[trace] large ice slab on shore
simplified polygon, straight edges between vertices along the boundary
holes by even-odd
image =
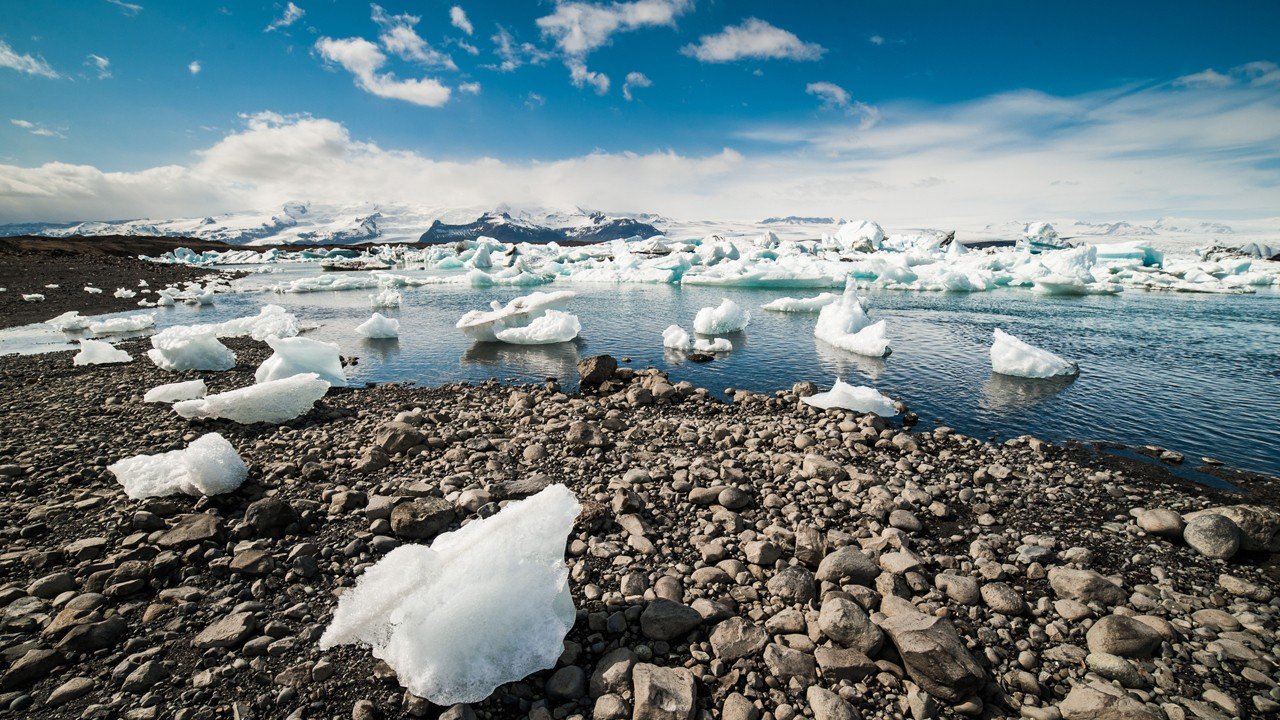
[[[153,348],[146,353],[157,367],[171,371],[191,370],[210,371],[225,371],[235,366],[236,355],[218,340],[209,325],[172,326],[150,337]]]
[[[187,448],[153,455],[137,455],[109,465],[107,469],[115,475],[129,497],[135,499],[179,494],[196,495],[215,495],[230,492],[239,487],[247,477],[248,468],[232,445],[219,433],[209,433],[193,441]]]
[[[73,310],[61,314],[44,322],[46,324],[56,330],[67,332],[77,331],[87,329],[91,321],[78,312]]]
[[[862,413],[872,413],[885,417],[891,417],[898,414],[893,400],[873,388],[865,386],[852,386],[837,378],[831,390],[801,399],[806,404],[823,409],[840,408]]]
[[[695,332],[699,334],[712,335],[725,334],[740,331],[748,325],[750,318],[750,314],[733,301],[725,297],[719,306],[701,308],[696,315],[693,323]]]
[[[535,318],[527,325],[497,330],[494,334],[498,341],[515,344],[528,345],[550,344],[570,341],[576,338],[582,329],[579,319],[576,315],[556,310],[546,310],[543,314]]]
[[[439,535],[430,546],[408,545],[394,549],[362,575],[355,586],[341,597],[333,619],[319,642],[322,649],[355,643],[367,645],[396,672],[400,683],[415,694],[439,705],[480,702],[501,685],[554,666],[563,651],[563,640],[576,619],[563,558],[566,542],[581,507],[572,492],[562,485],[553,485],[529,498],[509,504],[495,516],[473,521],[456,531]]]
[[[398,338],[399,334],[400,323],[398,319],[389,318],[375,311],[370,318],[356,327],[356,333],[365,338],[378,339]]]
[[[872,322],[867,316],[856,294],[849,289],[838,300],[822,308],[815,326],[814,337],[841,350],[873,357],[883,357],[892,352],[885,331],[885,321]]]
[[[80,350],[73,358],[73,365],[84,365],[122,363],[132,362],[132,357],[126,352],[116,348],[107,342],[98,340],[86,339],[80,341]]]
[[[331,385],[314,373],[306,373],[261,383],[199,399],[178,402],[173,407],[177,414],[187,419],[218,418],[226,419],[243,424],[250,424],[259,422],[276,424],[289,421],[309,411],[328,390]]]
[[[347,383],[339,352],[339,345],[300,337],[284,338],[271,337],[265,340],[275,353],[261,364],[255,373],[255,382],[263,383],[301,374],[313,373],[333,386],[345,387]]]
[[[990,351],[993,371],[1005,375],[1029,378],[1045,378],[1074,375],[1079,372],[1078,364],[1066,360],[1048,351],[1032,346],[997,328],[994,332],[994,341]]]
[[[144,402],[153,403],[175,403],[181,401],[202,398],[207,394],[207,387],[203,379],[189,381],[170,383],[157,386],[147,391],[143,398]]]

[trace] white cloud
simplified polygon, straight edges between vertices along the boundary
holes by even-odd
[[[880,35],[873,35],[868,38],[869,42],[874,45],[880,46],[884,45],[886,41],[884,37]]]
[[[526,108],[535,109],[544,105],[545,105],[545,98],[541,95],[531,91],[526,97],[525,102]]]
[[[631,2],[613,2],[606,4],[594,4],[583,2],[558,2],[553,13],[535,20],[544,36],[551,38],[565,55],[583,56],[608,43],[612,35],[647,27],[675,25],[675,18],[692,8],[692,0],[636,0]]]
[[[203,68],[201,62],[197,60],[193,60],[188,64],[187,68],[191,75],[197,75],[201,72]]]
[[[608,92],[611,82],[609,77],[602,73],[589,70],[581,59],[574,58],[568,58],[565,63],[570,72],[571,82],[576,87],[580,88],[590,85],[596,93],[602,95]]]
[[[378,72],[385,65],[387,58],[374,43],[362,38],[337,39],[322,37],[315,43],[315,48],[324,60],[340,66],[354,76],[356,85],[367,92],[380,97],[399,100],[426,107],[441,107],[449,101],[451,90],[433,78],[399,80],[392,72]]]
[[[388,15],[380,5],[372,4],[372,19],[381,29],[379,40],[385,49],[403,59],[420,63],[430,67],[442,67],[456,71],[456,65],[450,56],[431,47],[414,29],[421,18],[408,14]]]
[[[117,7],[125,16],[135,16],[143,9],[142,5],[126,2],[123,0],[105,0],[109,3]]]
[[[1241,83],[1257,87],[1280,84],[1280,65],[1270,61],[1255,61],[1231,68],[1225,75],[1211,68],[1200,72],[1180,77],[1173,81],[1173,85],[1180,87],[1197,88],[1225,88]]]
[[[494,51],[501,61],[497,68],[504,72],[512,71],[526,64],[539,65],[551,57],[551,53],[545,51],[527,42],[517,42],[511,33],[504,27],[499,25],[497,31],[491,39],[495,46]]]
[[[651,87],[652,82],[647,76],[640,72],[631,72],[626,75],[622,90],[622,94],[627,101],[631,101],[633,98],[631,90],[634,88],[646,88]]]
[[[293,25],[305,15],[305,10],[298,6],[292,2],[288,2],[280,17],[274,20],[265,27],[264,32],[270,32]]]
[[[94,54],[88,54],[84,64],[96,69],[98,79],[106,79],[112,77],[112,73],[110,69],[110,59]]]
[[[457,90],[461,93],[477,95],[481,92],[481,84],[478,82],[466,82],[458,85]]]
[[[730,62],[746,58],[757,59],[785,59],[801,61],[818,60],[827,51],[820,44],[802,42],[796,35],[757,18],[749,18],[739,25],[725,27],[720,33],[702,36],[698,43],[685,46],[681,52],[703,62],[714,63]]]
[[[58,78],[61,76],[48,63],[41,58],[25,54],[20,54],[4,41],[0,39],[0,67],[9,68],[22,73],[50,78]]]
[[[848,91],[840,86],[830,82],[821,81],[807,84],[805,90],[807,94],[814,95],[821,99],[824,107],[828,109],[838,109],[861,118],[860,126],[864,129],[869,128],[877,122],[880,116],[879,111],[874,107],[862,102],[854,100]]]
[[[453,26],[461,30],[468,35],[473,35],[474,29],[463,8],[455,5],[450,8],[450,19]]]
[[[10,119],[12,125],[26,130],[33,135],[47,137],[55,137],[64,140],[66,136],[62,133],[48,128],[41,124],[21,119]]]
[[[1212,69],[1207,69],[1201,72],[1180,77],[1174,81],[1174,86],[1202,88],[1207,87],[1226,87],[1234,84],[1235,80],[1231,77],[1218,72]]]
[[[1269,61],[1256,61],[1245,64],[1233,69],[1234,73],[1246,79],[1251,85],[1258,86],[1280,85],[1280,65]]]

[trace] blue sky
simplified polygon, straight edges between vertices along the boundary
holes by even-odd
[[[687,212],[706,204],[723,216],[747,213],[768,200],[770,207],[844,214],[865,206],[902,214],[925,189],[922,214],[946,218],[974,207],[961,188],[973,179],[1034,168],[991,163],[1035,156],[1046,174],[1040,191],[983,212],[1083,212],[1094,198],[1113,197],[1119,169],[1146,179],[1146,186],[1099,212],[1277,215],[1277,112],[1280,8],[1278,3],[802,3],[653,0],[618,2],[342,2],[303,0],[292,3],[85,0],[6,3],[0,11],[0,89],[6,117],[0,131],[0,218],[79,216],[118,203],[121,214],[218,211],[299,194],[327,200],[409,200],[370,183],[350,166],[374,164],[403,174],[415,193],[454,202],[634,203],[609,209]],[[339,161],[301,175],[337,175],[329,185],[287,182],[227,154],[271,135],[275,144],[299,150],[281,163],[306,163],[307,155]],[[128,197],[111,173],[141,173],[164,190]],[[741,185],[731,175],[776,171],[783,193]],[[677,172],[701,178],[696,202],[678,203]],[[591,187],[605,177],[623,184],[636,177],[635,193],[597,194]],[[1245,171],[1219,195],[1194,191],[1194,186]],[[73,189],[48,178],[50,167],[79,167]],[[1066,202],[1052,188],[1083,187],[1095,190]],[[599,173],[580,188],[564,176],[577,170]],[[500,164],[501,183],[482,173],[488,158]],[[477,190],[460,196],[447,184],[470,180]],[[1137,143],[1147,122],[1156,125],[1152,138]],[[185,169],[158,182],[157,168]],[[558,182],[543,198],[529,187]],[[504,55],[502,34],[518,49]],[[440,162],[460,165],[442,176]],[[1094,165],[1076,165],[1082,152]]]

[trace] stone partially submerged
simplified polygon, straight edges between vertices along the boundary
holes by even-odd
[[[871,387],[850,385],[837,378],[831,390],[802,398],[805,404],[823,409],[839,408],[861,413],[872,413],[884,417],[891,417],[897,415],[897,410],[893,400]]]
[[[1005,375],[1037,379],[1072,376],[1079,373],[1078,365],[1040,348],[1032,346],[997,328],[994,332],[994,341],[990,352],[993,371]]]
[[[309,411],[328,390],[331,384],[314,373],[305,373],[276,380],[268,381],[231,391],[208,396],[203,398],[177,402],[173,407],[177,414],[187,419],[221,418],[244,424],[250,424],[259,422],[276,424],[289,421]]]
[[[137,455],[109,465],[107,469],[115,475],[129,497],[135,499],[181,494],[194,495],[215,495],[233,491],[241,485],[247,476],[248,468],[232,445],[219,433],[209,433],[192,442],[187,448],[154,455]]]
[[[407,545],[394,549],[362,575],[354,588],[344,594],[320,643],[322,649],[355,643],[367,645],[396,672],[400,683],[415,694],[441,706],[482,701],[500,685],[554,666],[564,649],[563,640],[576,619],[564,558],[566,541],[581,507],[572,492],[562,485],[553,485],[527,499],[511,503],[498,513],[437,537],[431,546]]]

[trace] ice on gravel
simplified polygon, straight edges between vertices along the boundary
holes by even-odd
[[[356,642],[371,647],[373,655],[391,666],[403,687],[439,706],[478,702],[488,697],[498,686],[555,666],[564,651],[563,641],[576,619],[564,557],[566,542],[581,507],[572,492],[562,485],[553,485],[527,499],[511,503],[495,515],[470,522],[458,530],[437,536],[430,546],[406,545],[395,549],[361,575],[355,587],[343,594],[328,628],[320,639],[321,650]]]
[[[153,348],[146,353],[157,367],[170,371],[194,370],[207,371],[223,371],[231,369],[236,363],[236,355],[219,341],[210,326],[206,325],[191,326],[172,326],[150,337]]]
[[[1078,365],[1043,349],[1032,346],[999,329],[995,329],[993,344],[990,351],[993,371],[1003,375],[1037,379],[1076,375],[1079,371]]]
[[[814,337],[836,348],[857,354],[881,358],[891,352],[885,333],[885,321],[872,322],[867,316],[856,294],[850,288],[838,300],[822,308],[814,330]]]
[[[107,469],[115,475],[129,497],[135,499],[183,494],[197,496],[218,495],[236,490],[247,478],[248,468],[235,449],[224,437],[217,433],[209,433],[193,441],[187,448],[154,455],[137,455],[109,465]]]
[[[474,340],[491,342],[498,341],[497,333],[503,330],[526,325],[550,310],[560,310],[577,294],[571,291],[557,291],[553,292],[535,292],[514,299],[505,305],[492,301],[490,311],[473,310],[463,315],[457,322],[455,326]]]
[[[572,314],[555,310],[546,310],[543,314],[535,318],[527,325],[498,330],[494,333],[497,340],[501,342],[524,345],[538,345],[565,342],[575,339],[581,331],[581,325],[578,317]]]
[[[87,365],[121,363],[131,362],[132,358],[127,352],[117,349],[108,342],[97,340],[85,339],[80,341],[80,350],[73,358],[73,365]]]
[[[126,299],[135,297],[137,293],[135,291],[124,288],[117,288],[113,295],[115,298]]]
[[[153,403],[175,403],[181,401],[202,398],[207,394],[207,387],[203,379],[165,384],[157,386],[147,391],[143,398],[144,402]]]
[[[376,309],[385,308],[397,308],[401,306],[402,302],[402,295],[399,291],[392,289],[387,289],[369,296],[372,308]]]
[[[399,334],[400,324],[399,319],[389,318],[375,311],[370,318],[356,327],[355,331],[362,337],[374,339],[397,338]]]
[[[840,408],[862,413],[872,413],[884,417],[891,417],[897,415],[897,408],[892,400],[873,388],[865,386],[852,386],[836,378],[833,387],[829,391],[802,398],[805,404],[824,409]]]
[[[704,307],[697,312],[693,324],[695,333],[707,335],[717,335],[735,332],[742,330],[749,324],[750,314],[733,301],[726,298],[717,307]]]
[[[259,422],[277,424],[286,422],[304,414],[328,391],[330,384],[315,373],[305,373],[249,386],[199,399],[178,402],[172,407],[177,414],[187,419],[220,418],[243,424],[250,424]]]
[[[274,354],[261,364],[255,373],[255,382],[262,383],[308,373],[314,374],[335,387],[345,387],[347,383],[345,372],[342,366],[338,345],[300,337],[278,338],[267,338],[266,343],[274,350]]]
[[[785,297],[774,300],[761,306],[766,311],[793,313],[803,313],[818,312],[823,308],[837,301],[841,295],[834,293],[822,293],[814,297],[808,298],[799,298]]]
[[[21,297],[23,301],[28,302],[42,302],[46,299],[45,295],[38,293],[33,293],[31,294],[22,294]]]
[[[77,311],[69,311],[44,322],[55,330],[66,332],[73,332],[87,329],[90,323],[89,319],[83,316]]]
[[[94,321],[89,324],[89,331],[96,335],[122,334],[141,331],[153,327],[155,323],[155,315],[146,313],[140,313],[132,315],[122,316],[100,321]]]

